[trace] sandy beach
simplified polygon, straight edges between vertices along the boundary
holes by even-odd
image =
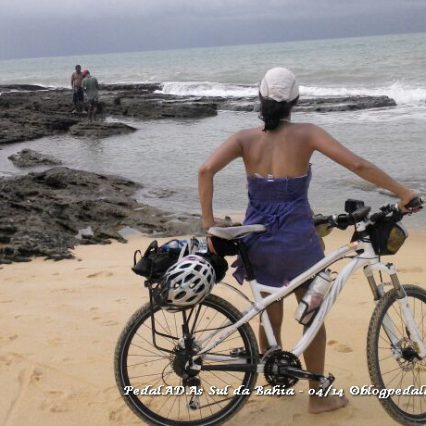
[[[147,301],[147,291],[143,286],[143,280],[130,271],[134,249],[144,249],[151,239],[144,237],[134,237],[126,244],[116,243],[106,246],[79,246],[75,250],[76,259],[57,262],[36,259],[30,263],[17,263],[0,267],[0,394],[0,424],[6,426],[49,425],[135,425],[141,423],[122,401],[114,381],[113,362],[114,345],[126,321],[139,306]],[[369,384],[365,349],[368,324],[374,305],[369,288],[360,271],[348,283],[327,320],[327,346],[326,371],[336,375],[335,387],[344,389],[348,395],[350,386]],[[252,396],[246,406],[227,424],[232,425],[247,423],[272,426],[286,424],[306,425],[313,422],[317,425],[394,425],[375,397],[357,397],[349,395],[350,403],[348,407],[337,412],[312,415],[306,412],[307,393],[291,397],[268,397]],[[400,252],[392,259],[399,268],[402,282],[426,285],[426,273],[424,269],[424,244],[426,233],[412,230],[410,237]],[[286,315],[283,333],[286,350],[290,348],[302,331],[293,319],[295,300],[291,297],[286,304]],[[326,239],[327,251],[348,241],[350,233],[335,231]],[[217,287],[214,292],[233,301],[223,288]],[[236,284],[229,272],[225,281]],[[299,382],[296,389],[306,389],[307,385]],[[257,322],[251,324],[257,331]]]

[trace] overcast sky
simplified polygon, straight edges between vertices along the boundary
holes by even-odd
[[[149,50],[283,41],[426,31],[426,0],[0,0],[0,59]]]

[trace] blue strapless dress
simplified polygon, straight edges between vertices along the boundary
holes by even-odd
[[[249,202],[244,222],[245,225],[254,224],[264,224],[268,230],[264,233],[254,233],[243,238],[248,248],[248,254],[257,281],[261,284],[276,287],[281,287],[316,263],[325,256],[313,223],[311,209],[307,197],[309,185],[311,178],[311,168],[305,176],[293,178],[268,178],[253,176],[248,176],[248,192]],[[233,275],[241,285],[245,276],[245,270],[240,258],[232,266],[237,267]]]

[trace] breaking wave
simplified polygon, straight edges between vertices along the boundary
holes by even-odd
[[[301,96],[310,98],[317,97],[336,97],[359,96],[387,96],[395,100],[398,105],[426,105],[426,88],[422,87],[414,87],[405,85],[399,82],[392,83],[392,85],[374,88],[358,88],[334,87],[300,86],[300,90]],[[258,85],[243,85],[208,82],[164,82],[162,88],[158,93],[168,94],[178,96],[206,96],[232,98],[252,98],[257,96],[258,90]]]

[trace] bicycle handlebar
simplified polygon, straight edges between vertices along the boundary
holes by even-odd
[[[336,227],[343,230],[347,229],[350,225],[354,225],[368,217],[369,221],[373,223],[382,218],[392,216],[396,219],[400,220],[405,214],[411,214],[414,209],[422,210],[424,201],[422,197],[414,197],[404,208],[411,210],[408,212],[402,212],[397,204],[389,204],[385,205],[380,208],[381,211],[368,216],[371,209],[369,206],[363,206],[351,213],[338,214],[327,216],[319,215],[314,218],[314,226],[326,224],[330,227]]]

